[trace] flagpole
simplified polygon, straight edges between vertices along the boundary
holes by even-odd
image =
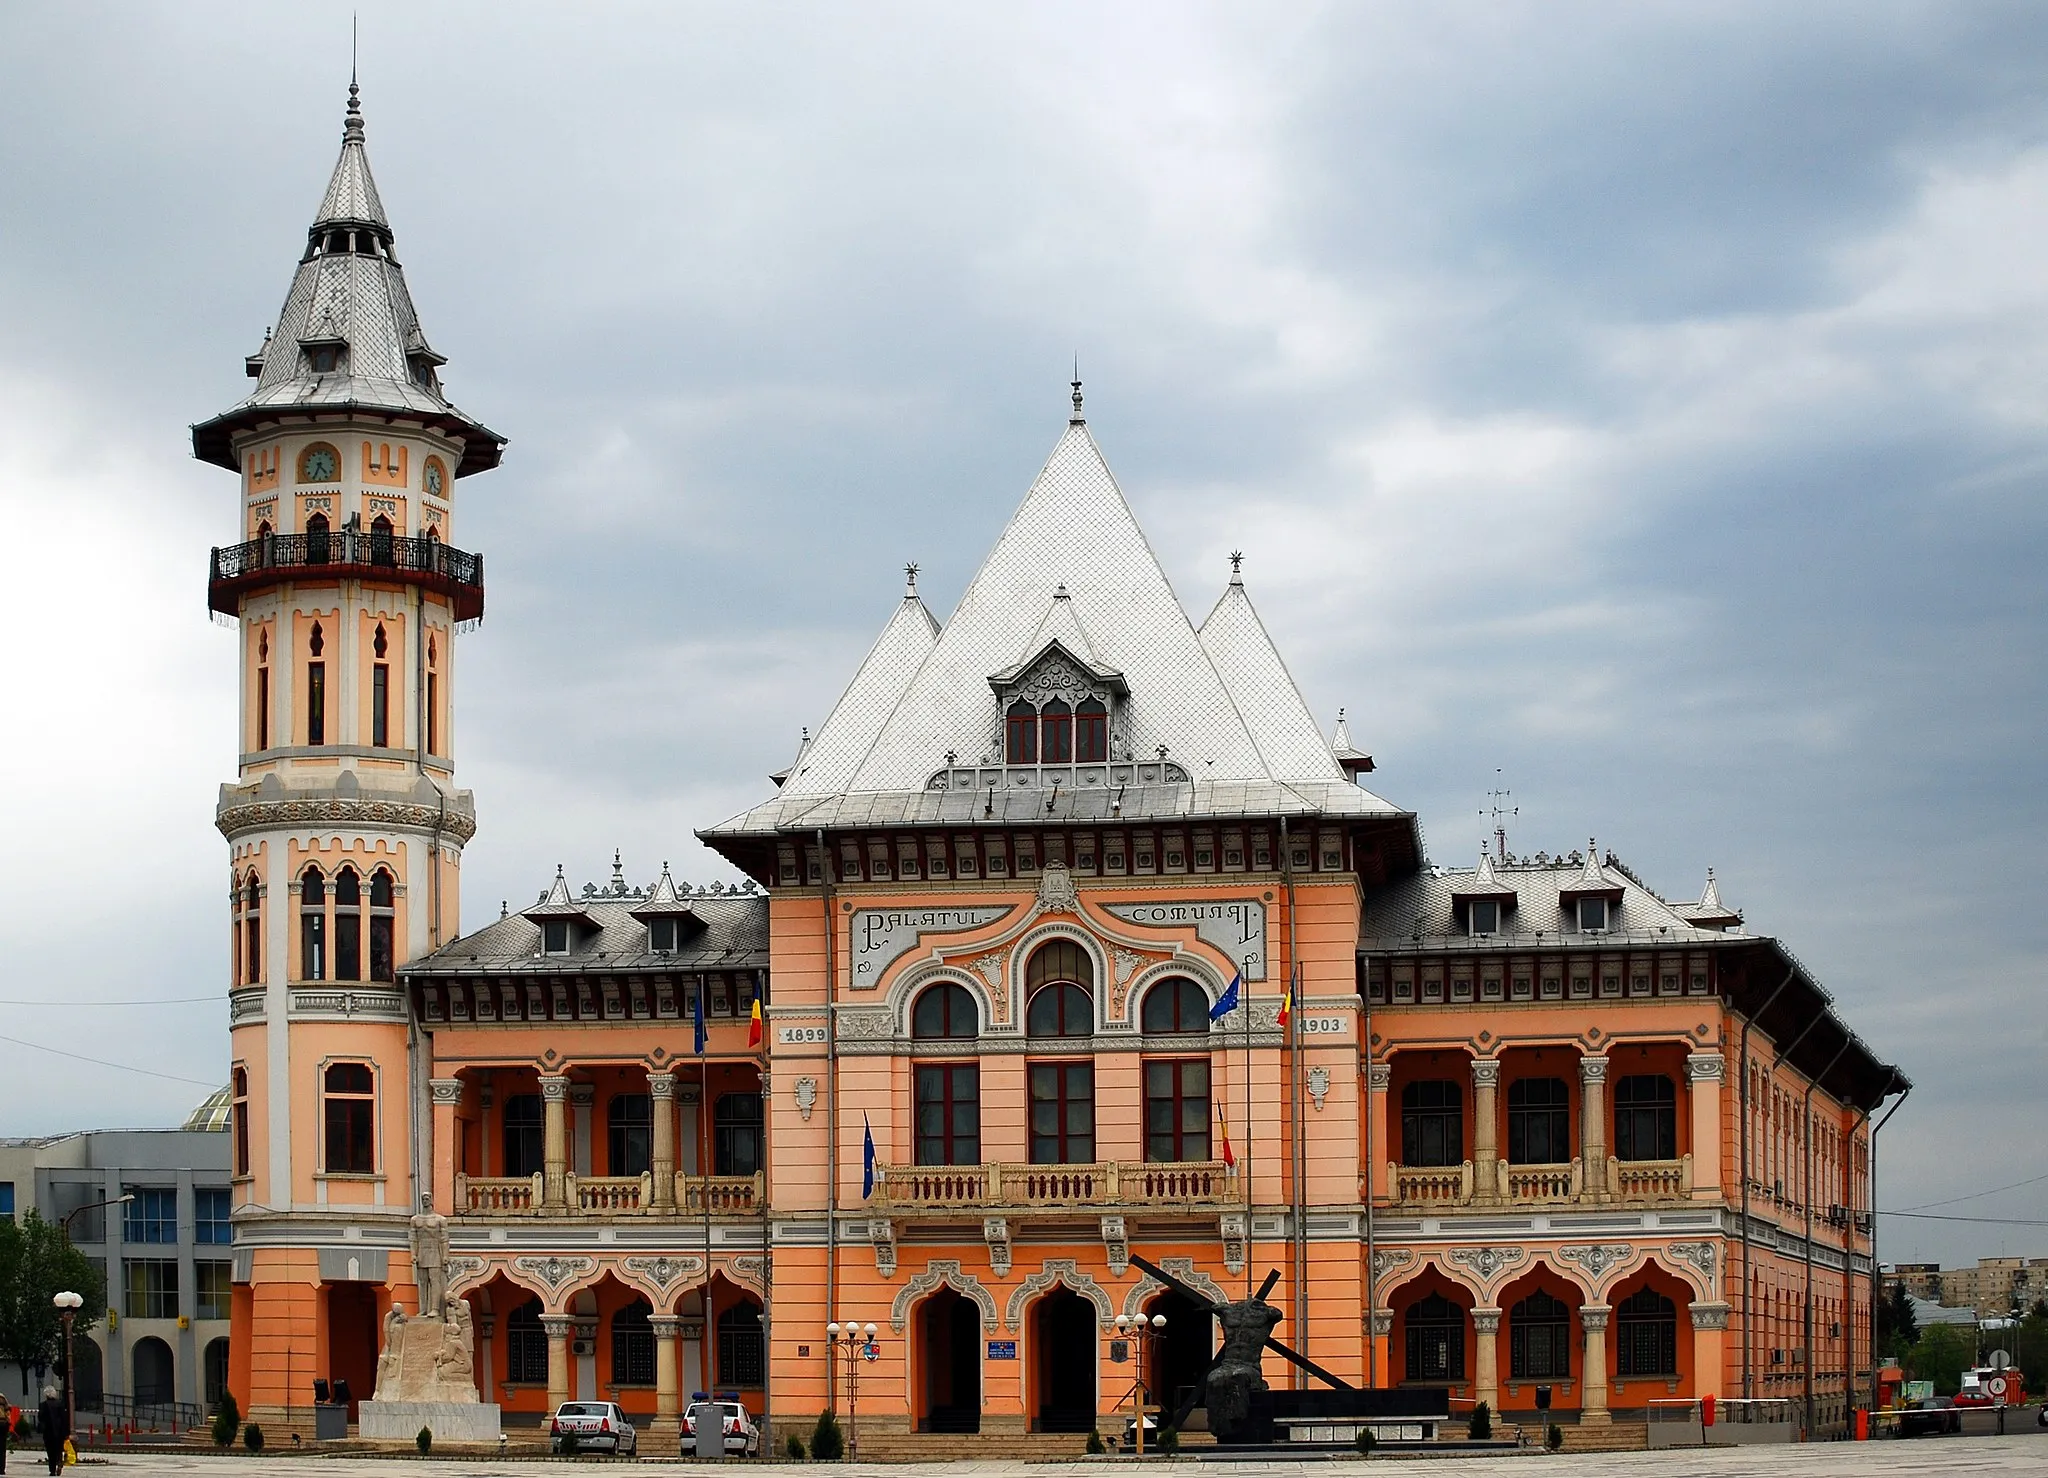
[[[1253,1285],[1252,1251],[1253,1207],[1252,1167],[1255,1130],[1252,1122],[1253,1102],[1252,1074],[1253,1070],[1252,1017],[1249,986],[1241,983],[1240,1009],[1243,1014],[1245,1058],[1244,1086],[1245,1114],[1244,1184],[1245,1218],[1244,1266],[1247,1298],[1251,1296]]]

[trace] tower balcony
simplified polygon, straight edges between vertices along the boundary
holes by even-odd
[[[759,1215],[764,1203],[765,1185],[763,1175],[706,1177],[679,1171],[673,1175],[673,1194],[664,1204],[656,1199],[653,1174],[599,1177],[565,1173],[562,1203],[550,1207],[545,1196],[545,1176],[484,1177],[459,1174],[455,1177],[456,1216],[482,1219],[560,1217],[606,1220],[622,1217],[655,1217],[668,1219]]]
[[[214,548],[210,555],[208,602],[213,613],[238,616],[241,599],[250,592],[290,580],[359,579],[412,585],[450,599],[456,622],[480,620],[484,611],[483,557],[426,537],[407,537],[379,532],[339,531],[288,535],[271,534],[242,544]]]
[[[1222,1162],[1111,1162],[1033,1165],[1006,1163],[951,1166],[880,1166],[877,1170],[876,1204],[896,1214],[942,1216],[961,1212],[1066,1213],[1083,1209],[1137,1209],[1226,1208],[1243,1203],[1243,1191]]]

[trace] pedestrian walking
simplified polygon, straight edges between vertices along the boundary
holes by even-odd
[[[19,1410],[4,1399],[0,1399],[0,1421],[5,1421],[5,1432],[0,1434],[0,1475],[5,1475],[8,1450],[19,1418]]]
[[[54,1478],[60,1478],[64,1465],[65,1445],[71,1434],[67,1407],[55,1386],[45,1386],[38,1413],[49,1473]]]

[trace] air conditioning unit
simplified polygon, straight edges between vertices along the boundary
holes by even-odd
[[[1829,1337],[1832,1339],[1839,1339],[1841,1335],[1841,1325],[1839,1321],[1830,1322],[1829,1331]]]
[[[1807,1351],[1803,1347],[1791,1349],[1791,1364],[1804,1366],[1806,1360]]]
[[[1785,1351],[1781,1348],[1773,1348],[1770,1352],[1770,1363],[1775,1364],[1783,1364],[1785,1360]]]
[[[1857,1212],[1855,1219],[1856,1228],[1860,1233],[1869,1234],[1873,1229],[1874,1220],[1872,1212]]]

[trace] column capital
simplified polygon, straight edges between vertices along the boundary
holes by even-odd
[[[544,1313],[539,1316],[547,1338],[552,1341],[567,1341],[576,1322],[576,1316],[570,1313]]]
[[[1603,1331],[1607,1328],[1612,1311],[1611,1306],[1587,1304],[1581,1307],[1579,1313],[1582,1326],[1588,1333]]]
[[[1581,1057],[1579,1066],[1582,1083],[1603,1083],[1606,1078],[1609,1061],[1607,1055],[1589,1053]]]
[[[1385,1336],[1391,1333],[1394,1312],[1390,1309],[1373,1309],[1370,1314],[1370,1330],[1374,1336]]]
[[[1689,1055],[1686,1061],[1685,1072],[1688,1082],[1721,1081],[1725,1078],[1726,1060],[1718,1053],[1699,1053]]]
[[[681,1314],[650,1314],[648,1322],[656,1339],[671,1340],[679,1337],[682,1321]]]
[[[1474,1308],[1471,1312],[1475,1333],[1488,1335],[1497,1334],[1503,1310],[1496,1308]]]
[[[673,1098],[676,1084],[676,1075],[672,1072],[649,1072],[647,1079],[650,1096],[656,1100],[669,1100]]]
[[[1732,1306],[1723,1302],[1695,1302],[1690,1307],[1692,1327],[1696,1330],[1727,1330]]]
[[[591,1107],[595,1102],[595,1085],[588,1083],[571,1083],[569,1091],[572,1103],[579,1107]]]
[[[1389,1089],[1391,1082],[1391,1065],[1384,1063],[1369,1063],[1365,1069],[1369,1090],[1375,1092],[1384,1092]]]
[[[1475,1087],[1494,1088],[1499,1084],[1501,1065],[1499,1058],[1490,1057],[1474,1058],[1471,1064],[1472,1079]]]
[[[566,1102],[569,1096],[570,1080],[566,1075],[540,1074],[539,1079],[542,1099],[546,1102]]]
[[[430,1078],[431,1101],[436,1104],[460,1104],[464,1096],[465,1082],[459,1078]]]

